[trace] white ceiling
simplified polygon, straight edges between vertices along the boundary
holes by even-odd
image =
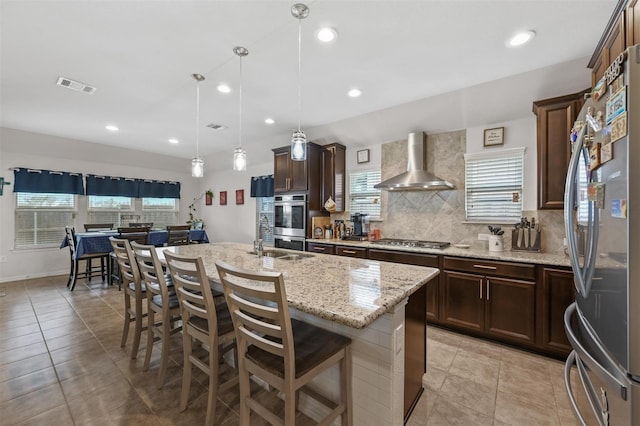
[[[232,53],[233,46],[242,45],[251,53],[243,59],[243,116],[242,145],[249,151],[287,145],[291,129],[297,126],[297,21],[289,13],[294,1],[55,1],[1,0],[1,80],[0,121],[1,126],[187,158],[195,155],[195,83],[190,74],[199,72],[207,78],[201,85],[200,154],[228,159],[238,142],[238,110],[239,58]],[[302,23],[302,130],[329,129],[335,124],[362,115],[376,119],[376,111],[407,104],[420,107],[425,99],[455,91],[457,102],[473,93],[474,87],[490,88],[492,80],[510,81],[505,92],[482,94],[492,110],[482,119],[498,121],[510,118],[510,98],[521,88],[530,88],[536,96],[546,94],[540,87],[552,87],[566,68],[579,68],[580,79],[588,80],[586,65],[615,6],[616,0],[564,1],[478,1],[353,1],[319,0],[306,2],[312,11]],[[505,49],[504,41],[521,28],[538,32],[532,43],[520,49]],[[71,91],[54,84],[60,75],[98,87],[93,96]],[[330,25],[338,31],[338,40],[326,46],[316,41],[313,34],[321,25]],[[234,90],[225,96],[214,89],[219,82],[227,82]],[[358,87],[365,93],[358,99],[346,98],[347,89]],[[210,123],[227,125],[227,130],[214,131],[203,126]],[[119,126],[120,133],[109,133],[103,127],[110,122]],[[274,117],[276,125],[264,125],[265,117]],[[170,136],[182,141],[177,146],[167,143]],[[468,116],[456,121],[468,126]],[[359,142],[345,135],[347,144]],[[402,135],[411,129],[398,129]],[[535,83],[526,78],[536,75]]]

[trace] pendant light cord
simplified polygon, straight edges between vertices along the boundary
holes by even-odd
[[[197,81],[196,90],[196,158],[199,159],[199,129],[200,109],[200,83],[201,82]]]
[[[301,104],[301,23],[303,19],[299,18],[298,45],[298,132],[300,132],[300,126]]]
[[[239,144],[239,148],[243,147],[242,146],[241,142],[242,138],[242,80],[243,82],[242,73],[242,56],[239,56],[240,60],[240,65],[239,69],[240,69],[239,75],[240,73],[239,94]]]

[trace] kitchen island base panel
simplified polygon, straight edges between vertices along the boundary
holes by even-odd
[[[352,391],[353,425],[403,425],[404,381],[404,328],[406,299],[393,309],[376,320],[365,329],[357,329],[342,325],[292,309],[290,311],[292,317],[343,335],[352,339],[351,349],[352,363]],[[339,369],[335,366],[320,375],[310,383],[310,387],[335,401],[339,400]],[[299,403],[299,410],[312,419],[317,421],[326,415],[329,410],[312,399],[301,395]],[[340,419],[333,423],[339,425]]]

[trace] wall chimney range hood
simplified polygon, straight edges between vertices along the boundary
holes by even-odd
[[[450,190],[454,188],[453,184],[432,174],[426,170],[427,161],[426,152],[426,134],[423,132],[410,133],[408,137],[408,158],[407,171],[401,174],[386,180],[374,186],[378,189],[400,191]]]

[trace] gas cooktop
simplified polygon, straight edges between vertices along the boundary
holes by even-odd
[[[385,238],[371,242],[376,244],[396,246],[405,247],[426,248],[435,249],[442,249],[447,247],[451,244],[448,242],[430,241],[416,240],[394,239],[388,238]]]

